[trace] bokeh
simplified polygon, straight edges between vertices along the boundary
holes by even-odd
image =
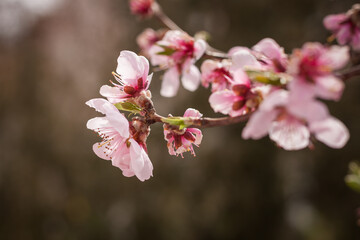
[[[127,0],[0,0],[0,239],[28,240],[90,239],[184,239],[189,240],[202,239],[331,240],[360,239],[360,227],[356,225],[357,217],[356,210],[360,205],[360,196],[345,185],[344,180],[349,162],[360,158],[360,78],[349,79],[341,102],[327,102],[331,113],[346,123],[352,138],[342,150],[333,150],[320,143],[315,143],[315,149],[290,152],[277,148],[268,138],[257,141],[246,141],[241,138],[243,124],[203,130],[204,138],[195,158],[186,153],[183,158],[168,155],[161,125],[154,125],[148,141],[149,155],[154,165],[154,177],[143,183],[137,179],[124,177],[119,169],[112,167],[110,162],[98,158],[92,151],[92,144],[99,140],[97,135],[86,128],[87,119],[100,115],[85,105],[85,101],[99,96],[99,88],[112,78],[111,73],[116,67],[116,60],[121,50],[139,50],[135,42],[136,36],[146,27],[162,27],[156,20],[141,20],[130,14]],[[193,34],[200,30],[207,30],[211,36],[211,45],[225,51],[236,45],[252,46],[265,37],[272,37],[289,52],[308,41],[324,42],[328,36],[322,25],[322,20],[327,14],[347,11],[356,1],[349,0],[255,0],[247,1],[225,0],[158,0],[165,12],[184,29]],[[209,89],[202,89],[192,93],[181,89],[177,97],[169,99],[160,96],[161,72],[156,72],[151,87],[155,107],[160,114],[182,115],[187,107],[195,107],[207,116],[215,116],[208,103]]]

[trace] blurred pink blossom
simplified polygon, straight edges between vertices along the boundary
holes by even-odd
[[[228,60],[216,61],[208,59],[203,62],[201,67],[202,79],[202,85],[207,88],[209,87],[209,86],[211,82],[212,88],[212,92],[214,92],[226,89],[230,87],[231,85],[232,73],[231,75],[230,70],[231,62]]]
[[[143,17],[149,16],[153,14],[152,5],[154,1],[155,0],[130,0],[130,8],[132,13],[136,15],[139,15]]]
[[[345,46],[342,47],[338,46],[325,47],[319,43],[305,43],[302,49],[296,49],[291,56],[287,72],[293,76],[293,81],[289,82],[289,87],[295,96],[300,98],[317,96],[324,99],[333,100],[340,100],[344,87],[344,82],[339,78],[334,75],[333,71],[340,69],[348,63],[349,59],[349,49]]]
[[[312,99],[308,99],[300,100],[292,97],[288,91],[280,89],[273,92],[267,97],[264,100],[257,111],[253,114],[243,131],[242,136],[245,139],[259,139],[267,135],[281,147],[287,150],[298,150],[306,147],[311,146],[310,136],[312,135],[320,141],[333,148],[341,148],[345,145],[349,138],[349,133],[344,124],[337,119],[329,115],[327,107],[322,103]]]
[[[161,95],[167,97],[172,97],[176,95],[179,87],[179,79],[181,74],[181,80],[184,88],[190,91],[195,91],[198,87],[200,83],[201,74],[199,70],[195,65],[195,63],[204,53],[206,49],[206,42],[203,40],[196,40],[185,33],[177,30],[167,32],[162,40],[157,42],[149,51],[151,58],[152,65],[157,65],[164,69],[169,69],[164,73],[161,89]]]
[[[355,50],[360,50],[360,28],[354,23],[349,15],[345,13],[341,13],[343,14],[335,14],[326,16],[323,21],[325,28],[332,32],[336,38],[338,43],[342,45],[350,44],[353,48]]]

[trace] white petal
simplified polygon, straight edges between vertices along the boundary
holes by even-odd
[[[235,71],[239,69],[243,69],[245,67],[249,66],[260,67],[261,65],[256,59],[250,52],[244,49],[243,49],[236,52],[232,55],[233,64],[230,69],[231,71]]]
[[[205,41],[201,39],[197,40],[196,40],[194,44],[195,51],[194,54],[196,60],[200,59],[205,52],[206,50],[207,45]]]
[[[121,51],[120,55],[117,60],[118,65],[117,66],[116,72],[120,75],[123,80],[128,79],[136,80],[144,75],[145,68],[144,64],[144,60],[137,55],[133,52],[129,51]]]
[[[286,150],[297,150],[305,148],[309,145],[309,141],[310,133],[308,128],[300,122],[301,121],[284,119],[284,120],[273,123],[270,129],[269,133],[269,137],[278,144],[278,145]]]
[[[179,79],[179,75],[178,71],[176,67],[173,67],[166,71],[163,77],[160,94],[165,97],[173,97],[176,95],[179,88],[180,83]]]
[[[331,117],[330,117],[326,119],[326,120],[314,122],[310,124],[310,130],[314,133],[316,138],[320,141],[321,141],[330,147],[335,148],[343,148],[349,139],[349,132],[345,125],[342,122],[335,118]]]
[[[211,106],[215,112],[221,112],[221,113],[226,115],[230,113],[232,110],[232,106],[236,98],[236,97],[233,92],[234,91],[226,90],[222,90],[224,91],[220,91],[212,93],[209,99],[209,102]]]
[[[258,110],[251,116],[244,129],[243,128],[242,137],[245,139],[259,139],[267,135],[271,126],[272,123],[277,116],[278,112],[279,111],[272,111],[266,112]]]
[[[328,76],[317,77],[316,80],[316,86],[315,90],[317,95],[323,99],[332,100],[338,101],[341,98],[344,87],[344,82],[338,78],[332,75],[326,75]]]
[[[184,87],[186,89],[190,91],[195,91],[199,86],[200,82],[201,74],[198,68],[194,65],[190,65],[190,67],[186,69],[183,70],[181,80]]]

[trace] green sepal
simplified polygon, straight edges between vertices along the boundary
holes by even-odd
[[[276,86],[280,86],[286,84],[286,79],[278,74],[275,73],[270,71],[259,71],[251,70],[247,70],[245,71],[250,79],[250,80],[262,83]]]
[[[161,55],[170,56],[177,51],[173,48],[169,47],[165,45],[161,45],[159,44],[157,45],[163,48],[163,51],[162,52],[158,52],[157,55]]]
[[[345,181],[348,186],[349,187],[355,191],[360,193],[360,168],[359,163],[355,162],[351,162],[349,165],[349,174],[345,177]]]
[[[127,102],[120,102],[113,105],[118,109],[123,111],[127,111],[133,113],[140,113],[142,109],[137,105],[133,103],[129,102],[125,101]]]
[[[184,118],[180,117],[166,117],[168,118],[164,118],[163,117],[162,122],[167,123],[171,125],[174,125],[179,127],[179,130],[181,130],[187,127],[188,126],[185,122]]]

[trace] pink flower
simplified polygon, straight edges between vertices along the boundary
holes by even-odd
[[[288,57],[287,56],[284,52],[283,48],[279,46],[279,44],[272,39],[270,38],[265,38],[258,43],[252,48],[254,51],[263,55],[258,57],[259,59],[263,64],[268,66],[272,70],[276,72],[284,72],[286,69],[288,61]]]
[[[232,75],[230,71],[231,62],[227,60],[218,61],[210,60],[210,59],[203,62],[201,67],[202,77],[202,85],[207,88],[208,88],[210,83],[212,84],[212,92],[214,92],[226,89],[230,87],[231,85]]]
[[[333,33],[337,40],[340,45],[344,45],[349,44],[353,47],[354,50],[360,50],[360,29],[352,19],[350,14],[343,13],[341,14],[337,14],[329,15],[325,17],[323,22],[326,29],[327,29]]]
[[[168,149],[170,155],[179,155],[179,154],[183,157],[182,153],[189,151],[195,156],[195,153],[192,145],[199,147],[202,140],[202,133],[199,129],[195,128],[187,128],[180,130],[176,129],[172,129],[168,124],[164,124],[164,137],[167,142]],[[203,115],[198,111],[189,107],[184,113],[184,117],[190,117],[199,118]]]
[[[153,14],[152,5],[154,1],[155,0],[130,0],[130,8],[132,13],[136,15],[139,15],[143,17],[149,16]]]
[[[333,148],[341,148],[345,145],[349,138],[349,134],[347,128],[337,119],[330,116],[325,105],[312,99],[306,99],[302,101],[292,97],[288,91],[280,89],[273,92],[263,101],[259,108],[251,117],[242,133],[243,139],[258,139],[263,137],[268,134],[270,138],[280,146],[286,150],[298,150],[306,147],[311,144],[310,137],[312,135],[320,141]]]
[[[326,48],[319,43],[306,43],[301,50],[297,49],[292,54],[288,68],[288,73],[293,76],[294,80],[290,82],[289,87],[295,96],[300,98],[317,96],[324,99],[335,100],[339,100],[342,94],[344,88],[344,84],[342,80],[336,77],[333,73],[334,70],[340,69],[346,65],[349,60],[348,48],[346,47],[333,46]]]
[[[269,38],[265,38],[258,43],[250,49],[243,47],[235,47],[229,50],[229,55],[232,56],[233,64],[231,70],[235,71],[240,68],[242,69],[247,68],[260,70],[264,70],[278,72],[284,72],[286,68],[288,60],[288,56],[284,53],[284,49],[277,44],[273,39]]]
[[[102,139],[102,142],[94,144],[93,149],[96,155],[101,158],[107,160],[111,160],[113,166],[120,168],[124,176],[129,177],[136,176],[141,181],[147,180],[152,176],[153,166],[145,150],[146,148],[145,143],[141,142],[140,143],[135,140],[130,133],[129,128],[129,123],[125,117],[112,104],[105,100],[100,98],[89,100],[86,104],[105,115],[105,117],[98,117],[91,119],[87,122],[87,128],[97,132]]]
[[[150,57],[149,52],[150,49],[154,44],[162,39],[165,33],[166,32],[162,29],[156,31],[150,28],[146,28],[141,34],[140,33],[136,39],[137,43],[141,50],[141,53],[145,55],[143,56]]]
[[[149,51],[151,58],[152,65],[158,65],[164,69],[169,69],[164,73],[161,89],[161,95],[167,97],[172,97],[176,95],[179,87],[179,79],[181,74],[181,80],[184,88],[190,91],[195,91],[198,87],[200,83],[200,79],[201,75],[199,69],[194,65],[196,60],[198,60],[204,53],[206,49],[206,44],[204,40],[195,40],[187,34],[180,31],[175,30],[173,31],[168,31],[162,40],[156,43]]]
[[[261,94],[258,90],[260,88],[251,88],[251,83],[248,77],[245,72],[240,69],[234,73],[234,79],[231,83],[231,88],[216,92],[212,93],[209,99],[209,102],[214,111],[217,112],[234,117],[242,115],[254,110],[257,106],[260,100]]]
[[[130,98],[138,96],[142,91],[147,90],[150,84],[152,78],[152,74],[148,76],[149,70],[149,62],[145,57],[136,55],[136,54],[130,51],[121,51],[120,55],[117,60],[118,64],[116,71],[117,72],[112,74],[114,75],[119,84],[113,83],[114,87],[106,85],[102,86],[100,90],[100,94],[108,99],[111,103],[115,103],[125,101]]]

